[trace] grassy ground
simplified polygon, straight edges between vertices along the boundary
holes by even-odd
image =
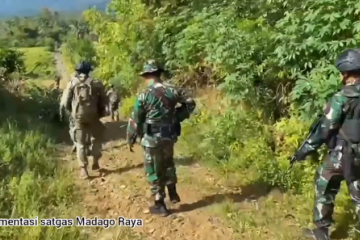
[[[288,177],[284,176],[277,165],[273,165],[274,157],[277,164],[287,160],[288,155],[293,153],[293,146],[276,144],[278,153],[274,156],[267,153],[262,142],[266,137],[257,135],[244,118],[239,123],[230,115],[221,115],[214,103],[208,105],[204,102],[202,114],[197,115],[183,124],[183,134],[178,144],[178,151],[186,160],[209,168],[213,176],[212,181],[205,181],[201,179],[195,183],[191,176],[186,177],[194,184],[201,185],[204,196],[216,186],[234,191],[239,188],[246,197],[240,201],[229,198],[226,202],[213,206],[212,210],[229,224],[245,239],[253,240],[262,239],[274,239],[278,240],[293,239],[301,239],[301,227],[312,227],[312,209],[314,205],[314,189],[313,182],[316,166],[311,165],[309,161],[304,164],[297,164]],[[351,203],[345,183],[343,183],[341,191],[338,195],[335,203],[336,207],[334,217],[336,223],[332,229],[332,239],[354,239],[351,232],[353,224],[356,222],[354,208]],[[285,187],[289,181],[298,182],[301,190],[297,191],[290,189],[281,190],[271,187],[272,184],[279,184]],[[234,132],[241,135],[235,135],[235,139],[239,140],[237,145],[228,140],[234,137]],[[287,128],[288,135],[283,142],[294,140]],[[296,124],[288,124],[288,128],[297,129]],[[216,96],[205,98],[212,99],[216,102]],[[178,173],[187,176],[186,172]],[[253,133],[248,135],[248,129]],[[275,130],[271,133],[276,135]],[[286,128],[286,125],[279,125]]]
[[[74,63],[73,65],[71,58],[71,53],[67,50],[66,45],[66,43],[62,45],[60,49],[63,57],[64,64],[66,68],[67,72],[71,73],[71,75],[74,71],[73,72],[74,67]]]
[[[26,68],[27,75],[31,80],[29,81],[35,81],[37,82],[44,81],[40,84],[48,85],[52,83],[56,72],[54,61],[53,53],[48,51],[46,47],[35,47],[31,48],[19,48],[18,50],[24,53],[24,60]]]
[[[0,119],[0,170],[1,176],[0,205],[1,217],[6,218],[37,218],[41,219],[48,218],[68,218],[73,217],[81,212],[81,207],[71,208],[78,200],[70,172],[62,166],[61,158],[57,143],[61,141],[61,133],[62,127],[58,125],[51,125],[38,119],[36,110],[41,109],[48,100],[38,101],[40,96],[35,97],[36,101],[27,97],[16,97],[9,93],[4,87],[0,86],[0,96],[2,108]],[[61,228],[51,227],[1,227],[0,232],[0,238],[5,240],[9,239],[27,239],[31,240],[50,239],[59,240],[64,239],[87,239],[79,235],[81,230],[74,227],[65,227]]]

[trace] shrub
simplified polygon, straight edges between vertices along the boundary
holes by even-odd
[[[46,96],[42,95],[33,96],[33,98],[24,97],[20,99],[8,93],[5,89],[1,89],[0,93],[2,105],[0,128],[0,168],[1,180],[0,199],[0,210],[3,218],[36,218],[67,218],[76,217],[68,209],[77,201],[74,197],[74,186],[71,173],[62,166],[57,156],[57,150],[54,137],[61,135],[59,129],[47,122],[39,121],[37,113],[34,109],[41,109],[47,101]],[[67,227],[59,229],[52,227],[42,227],[30,227],[0,228],[0,238],[5,240],[20,239],[38,240],[43,239],[74,239],[79,240],[84,239],[76,227]],[[34,95],[30,91],[27,95]]]
[[[6,75],[7,75],[14,72],[22,72],[24,69],[24,62],[21,57],[22,57],[23,54],[20,54],[22,53],[15,50],[7,49],[0,48],[0,67],[5,70],[4,71],[3,73]]]
[[[134,105],[136,100],[136,96],[130,96],[132,97],[127,97],[121,100],[121,104],[120,109],[121,116],[126,118],[130,117],[132,112],[134,108]]]

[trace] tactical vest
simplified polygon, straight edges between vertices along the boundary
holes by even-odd
[[[152,85],[150,86],[149,87],[149,93],[154,97],[163,103],[163,107],[164,107],[169,110],[169,116],[167,116],[163,119],[161,119],[161,122],[155,122],[150,119],[146,119],[145,123],[144,124],[144,132],[150,135],[157,133],[162,133],[162,135],[166,136],[170,136],[175,132],[178,136],[180,133],[179,127],[176,123],[175,118],[175,108],[176,104],[173,100],[166,96],[166,87],[162,86],[163,87],[156,87]]]
[[[343,134],[338,133],[337,138],[345,141],[349,141],[353,144],[357,144],[360,143],[360,93],[358,85],[352,85],[350,86],[343,86],[342,92],[348,99],[345,105],[344,109],[345,115],[342,122],[343,122],[339,132],[342,130]]]

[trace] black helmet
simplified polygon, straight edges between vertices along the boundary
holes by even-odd
[[[92,66],[91,62],[87,61],[82,61],[78,63],[75,68],[75,71],[79,73],[87,74],[93,70],[93,66]]]
[[[360,50],[356,49],[348,49],[350,50],[346,50],[339,55],[335,63],[337,69],[341,72],[347,72],[360,71]]]

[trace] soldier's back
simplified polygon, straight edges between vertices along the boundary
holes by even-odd
[[[139,94],[140,100],[143,100],[147,110],[146,119],[153,122],[168,122],[173,120],[175,111],[175,107],[177,103],[174,93],[172,88],[163,84],[159,83],[154,84],[149,86],[144,92]]]

